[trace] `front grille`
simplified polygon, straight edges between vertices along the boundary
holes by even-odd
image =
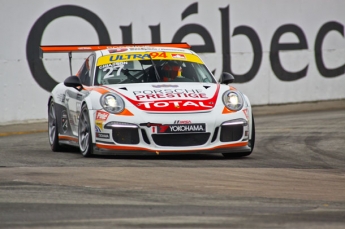
[[[217,139],[219,128],[220,127],[216,127],[214,133],[213,137],[212,138],[211,142],[213,142]]]
[[[138,144],[139,142],[139,136],[138,129],[136,128],[129,128],[117,127],[113,127],[112,129],[112,133],[113,139],[116,143],[125,144]]]
[[[142,136],[144,141],[148,144],[150,144],[150,142],[147,135],[145,130],[143,129],[141,129]]]
[[[210,136],[210,133],[195,133],[193,134],[152,134],[153,141],[158,145],[161,146],[172,146],[177,147],[192,146],[196,146],[205,144],[208,140]]]
[[[240,125],[234,125],[222,126],[221,128],[220,141],[222,142],[226,142],[237,141],[241,139],[243,135],[243,126],[242,124]]]

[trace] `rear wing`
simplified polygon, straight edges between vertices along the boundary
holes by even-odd
[[[120,44],[98,45],[72,45],[62,46],[58,45],[54,46],[40,46],[40,55],[41,59],[43,57],[43,53],[60,53],[81,52],[90,52],[99,50],[110,49],[123,48],[144,47],[169,47],[180,48],[189,49],[192,47],[187,43],[155,43],[157,44],[150,43],[146,43],[148,44],[142,43],[144,44]]]
[[[143,43],[141,44],[120,44],[98,45],[69,45],[65,46],[61,45],[51,46],[40,46],[39,54],[41,59],[43,58],[43,53],[68,53],[69,59],[70,71],[72,75],[72,62],[71,64],[72,56],[72,52],[91,52],[99,50],[109,49],[124,48],[145,47],[169,47],[180,48],[189,49],[192,47],[187,43]]]

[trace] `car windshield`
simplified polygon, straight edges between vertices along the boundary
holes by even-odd
[[[95,85],[101,85],[133,83],[165,82],[199,82],[216,83],[215,79],[197,55],[186,53],[153,52],[149,53],[146,53],[119,53],[100,57],[97,62],[95,82]]]

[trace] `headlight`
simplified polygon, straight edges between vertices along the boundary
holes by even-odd
[[[226,107],[231,110],[237,111],[242,109],[244,102],[243,98],[241,94],[235,91],[226,91],[223,96],[223,102]]]
[[[121,97],[115,94],[110,93],[106,93],[108,94],[105,94],[101,97],[100,102],[103,108],[107,111],[111,113],[121,113],[124,109],[124,102]]]

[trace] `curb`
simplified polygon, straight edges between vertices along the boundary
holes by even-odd
[[[0,125],[0,137],[4,137],[8,136],[17,135],[31,134],[38,133],[47,132],[47,128],[48,124],[47,121],[39,121],[41,122],[28,123],[16,124],[4,125]]]
[[[28,131],[12,132],[8,132],[0,133],[0,137],[10,136],[12,135],[16,135],[31,134],[36,133],[47,132],[47,130],[37,130],[35,131]]]

